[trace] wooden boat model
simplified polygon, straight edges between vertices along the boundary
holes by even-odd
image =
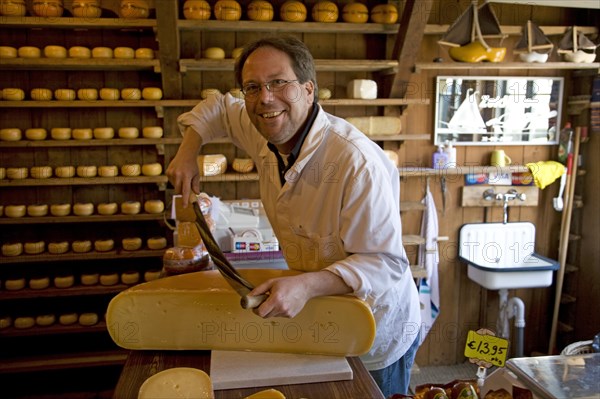
[[[562,55],[565,61],[577,63],[593,63],[596,57],[595,50],[599,46],[595,44],[582,33],[579,31],[577,26],[569,27],[559,42],[557,52]]]
[[[519,56],[522,61],[530,63],[532,62],[545,63],[548,59],[549,55],[553,49],[554,45],[538,26],[529,19],[523,28],[522,35],[513,52],[520,55]]]
[[[486,0],[479,8],[476,0],[472,0],[471,4],[451,26],[442,38],[437,42],[441,45],[450,46],[449,55],[453,60],[463,62],[479,62],[483,61],[492,62],[502,62],[506,53],[506,48],[502,47],[492,47],[485,41],[488,39],[502,39],[506,37],[501,31],[499,23],[490,5]]]

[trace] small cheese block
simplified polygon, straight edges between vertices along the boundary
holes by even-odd
[[[73,166],[60,166],[56,167],[54,172],[57,177],[62,178],[70,178],[74,176],[75,174],[75,167]]]
[[[164,249],[167,245],[167,241],[165,237],[151,237],[147,239],[147,247],[152,250],[157,250]]]
[[[121,274],[121,281],[123,284],[130,285],[136,284],[139,282],[140,278],[140,273],[137,271],[126,271]]]
[[[161,99],[163,94],[161,89],[157,87],[147,87],[142,90],[142,98],[145,100],[159,100]]]
[[[396,135],[401,133],[402,129],[401,119],[399,117],[387,116],[368,116],[366,117],[347,117],[346,120],[368,136],[389,135]]]
[[[144,126],[142,130],[142,136],[145,138],[161,138],[163,135],[163,128],[160,126]]]
[[[92,326],[98,323],[98,314],[90,312],[86,312],[79,315],[79,324],[83,326]]]
[[[118,175],[119,168],[115,165],[103,165],[98,167],[98,175],[101,177],[114,177]]]
[[[47,204],[32,204],[27,206],[27,215],[31,217],[42,217],[47,215],[48,213],[49,208]]]
[[[206,155],[199,155],[197,158],[197,164],[200,172],[202,176],[214,176],[219,175],[225,173],[227,166],[227,161],[226,157],[222,154],[208,154]]]
[[[108,252],[113,250],[114,248],[114,240],[110,239],[99,239],[94,242],[94,249],[98,252]]]
[[[302,311],[292,319],[276,317],[266,320],[241,307],[239,294],[233,290],[217,270],[209,270],[163,278],[135,286],[121,292],[110,301],[106,316],[107,325],[121,326],[135,325],[137,329],[137,340],[127,340],[122,330],[109,329],[109,333],[116,344],[127,349],[168,350],[228,350],[303,353],[343,356],[357,356],[367,353],[373,344],[375,333],[375,322],[369,306],[363,301],[349,295],[315,297],[308,301]],[[268,279],[296,275],[300,273],[292,270],[260,269],[239,269],[240,274],[252,284],[257,285]]]
[[[97,273],[85,273],[81,275],[80,280],[82,285],[88,286],[95,285],[99,283],[99,274]]]
[[[11,58],[16,58],[18,54],[18,52],[16,48],[8,46],[0,46],[0,58],[4,59]]]
[[[48,252],[52,254],[63,254],[69,251],[69,242],[67,241],[62,241],[60,242],[50,242],[48,245]]]
[[[19,218],[25,216],[26,212],[26,205],[22,205],[18,204],[20,205],[9,205],[5,206],[4,211],[4,212],[7,217],[14,218]]]
[[[41,51],[39,48],[32,46],[23,46],[18,48],[18,56],[21,58],[40,58],[41,56]]]
[[[50,211],[51,215],[59,217],[64,216],[68,216],[71,212],[71,204],[67,203],[61,203],[59,204],[51,204],[50,207]]]
[[[71,58],[75,58],[84,59],[91,58],[91,51],[89,48],[81,46],[74,46],[69,48],[68,53],[69,57]]]
[[[254,168],[254,163],[252,159],[250,158],[235,158],[232,164],[232,167],[236,172],[241,173],[247,173],[251,172]]]
[[[138,137],[139,135],[139,129],[136,127],[120,127],[118,130],[118,137],[124,139],[134,139]]]
[[[139,176],[141,173],[141,165],[137,164],[125,164],[121,166],[121,174],[124,176],[132,177]]]
[[[2,90],[2,97],[4,100],[11,101],[20,101],[24,100],[25,96],[25,91],[19,88],[5,88],[3,89]]]
[[[42,277],[35,277],[30,279],[29,282],[29,288],[36,290],[45,289],[49,287],[50,283],[50,279],[47,275]]]
[[[82,88],[77,90],[77,97],[79,100],[88,101],[94,101],[98,99],[98,90],[94,88]]]
[[[48,178],[52,176],[52,167],[48,166],[34,166],[36,167],[31,167],[30,172],[30,174],[31,178],[36,179],[44,179]]]
[[[99,92],[100,97],[102,100],[109,101],[114,101],[119,100],[120,96],[120,90],[116,88],[101,88]]]
[[[25,130],[25,136],[28,140],[37,141],[45,140],[47,136],[47,130],[44,128],[30,128]]]
[[[196,398],[213,399],[214,395],[213,386],[210,378],[204,371],[194,368],[180,367],[176,367],[161,371],[153,375],[144,381],[140,387],[138,394],[138,399]]]
[[[135,50],[135,54],[134,54],[136,59],[154,59],[154,50],[150,48],[139,48]]]
[[[155,214],[159,214],[163,212],[165,208],[164,202],[161,200],[155,199],[157,200],[149,200],[145,201],[144,206],[144,210],[146,213]]]
[[[77,166],[76,171],[77,176],[86,178],[95,177],[97,174],[97,167],[93,165],[79,165],[81,166]]]
[[[364,79],[355,79],[348,82],[347,87],[347,97],[351,99],[377,99],[377,84],[374,80]]]
[[[110,203],[99,203],[97,206],[97,210],[100,215],[115,215],[118,210],[118,205],[115,201]]]
[[[135,56],[135,51],[133,48],[127,47],[116,47],[114,50],[114,58],[123,59],[133,59]]]
[[[13,291],[21,290],[21,289],[25,288],[26,283],[25,278],[21,277],[22,278],[10,278],[5,281],[5,285],[4,286],[6,290]]]
[[[59,317],[59,324],[64,325],[71,325],[77,322],[79,317],[78,314],[73,312],[74,313],[69,313],[61,314]]]
[[[142,91],[138,88],[123,88],[121,91],[121,98],[124,100],[128,101],[133,101],[140,100],[142,97]]]
[[[78,241],[73,241],[72,246],[73,253],[74,252],[79,253],[83,253],[90,252],[92,248],[92,242],[89,240],[76,240]]]
[[[37,315],[35,321],[36,321],[36,325],[43,327],[49,326],[54,324],[56,320],[56,316],[53,314],[46,314],[44,315]]]
[[[72,129],[67,127],[59,128],[61,127],[51,128],[50,134],[51,138],[55,140],[67,140],[71,139],[72,133]]]
[[[139,237],[127,237],[122,239],[122,248],[127,251],[135,251],[140,249],[142,245],[142,239]]]
[[[94,205],[91,203],[75,203],[73,206],[73,213],[78,216],[88,216],[93,214],[94,210]]]
[[[33,242],[26,242],[24,245],[24,251],[26,254],[35,255],[43,253],[45,250],[45,246],[46,246],[44,241],[35,241]]]
[[[67,50],[65,47],[56,45],[49,45],[44,47],[44,56],[48,58],[66,58],[68,54]]]
[[[62,275],[58,276],[55,276],[53,282],[55,287],[58,288],[68,288],[73,286],[75,282],[75,279],[73,275]]]
[[[104,47],[100,46],[102,47],[97,47],[93,48],[91,52],[92,54],[92,58],[108,59],[113,58],[113,50],[108,47]]]
[[[204,53],[204,58],[211,59],[224,59],[225,57],[225,52],[222,48],[218,47],[209,47],[204,50],[203,55]]]
[[[0,140],[5,141],[18,141],[22,139],[22,133],[21,129],[17,128],[2,128],[4,129],[0,129]]]
[[[29,169],[25,167],[16,167],[12,168],[6,168],[6,175],[8,179],[15,179],[13,180],[26,179],[29,175]]]
[[[129,215],[134,215],[139,213],[141,209],[141,203],[138,201],[126,201],[121,204],[121,213]]]
[[[48,101],[53,99],[53,94],[52,90],[45,88],[33,88],[35,89],[31,89],[30,94],[32,100],[39,101]]]
[[[60,89],[56,89],[54,92],[54,96],[57,100],[64,101],[73,101],[77,98],[76,91],[73,89],[62,88]]]
[[[160,163],[156,162],[157,163],[150,163],[142,165],[141,170],[142,174],[145,176],[159,176],[162,172],[162,166]]]
[[[17,317],[14,321],[14,327],[18,329],[27,329],[33,327],[35,324],[35,320],[33,317],[27,316],[20,316],[22,317]]]
[[[8,328],[9,327],[13,325],[13,321],[11,317],[9,316],[2,316],[4,317],[0,317],[0,329]]]
[[[73,139],[78,140],[89,140],[93,138],[93,130],[90,128],[75,128],[73,129],[72,130],[72,135]]]
[[[111,273],[107,274],[101,274],[99,280],[101,285],[106,286],[110,286],[118,284],[119,280],[119,277],[118,273]]]
[[[152,269],[154,270],[148,270],[144,272],[144,281],[149,282],[147,281],[152,281],[160,278],[161,276],[161,270],[157,269]]]

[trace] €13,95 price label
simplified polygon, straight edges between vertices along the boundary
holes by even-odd
[[[481,334],[471,330],[468,334],[466,342],[464,355],[468,358],[483,361],[499,367],[504,367],[507,355],[509,342],[505,339],[490,335]]]

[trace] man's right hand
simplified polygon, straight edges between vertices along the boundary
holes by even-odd
[[[202,139],[192,128],[188,127],[185,132],[182,142],[175,156],[168,166],[166,173],[169,180],[174,187],[175,192],[182,195],[182,206],[187,207],[189,203],[190,194],[193,192],[197,194],[201,191],[199,184],[200,178],[200,174],[197,162],[197,158],[202,144]]]

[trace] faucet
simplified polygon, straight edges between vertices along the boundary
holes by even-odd
[[[489,201],[494,200],[503,202],[503,223],[507,225],[508,219],[508,205],[510,201],[517,199],[521,201],[526,201],[526,193],[518,193],[515,189],[511,189],[505,193],[496,193],[493,188],[491,188],[484,191],[483,196],[484,200]]]

